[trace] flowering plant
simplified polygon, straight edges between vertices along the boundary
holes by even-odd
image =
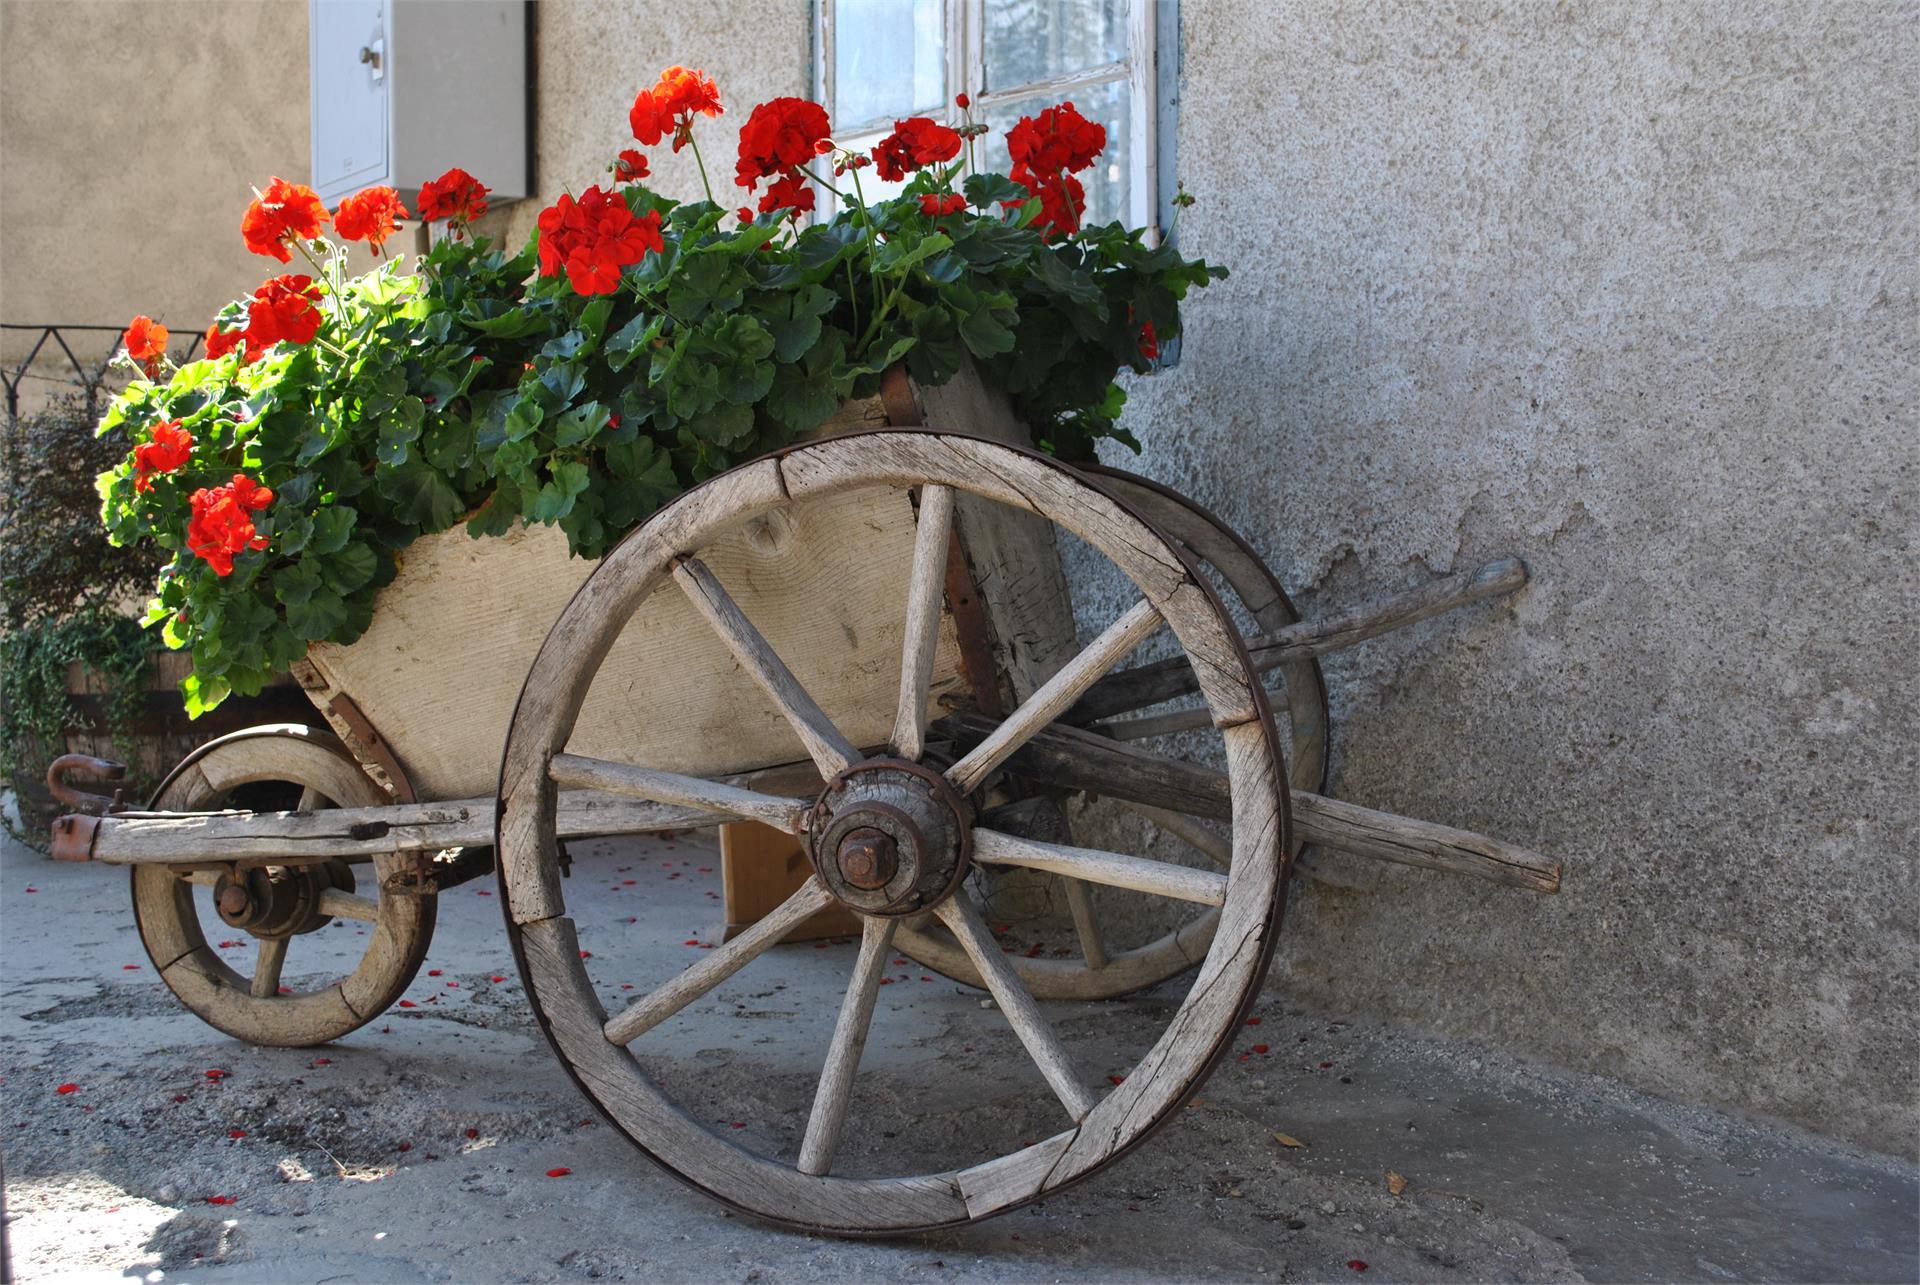
[[[740,131],[734,181],[755,204],[732,211],[709,199],[680,204],[646,188],[647,155],[628,147],[608,166],[612,176],[541,211],[531,242],[515,253],[472,233],[488,192],[460,169],[422,187],[418,213],[449,228],[410,273],[395,259],[350,277],[345,243],[363,240],[375,253],[408,212],[392,189],[370,188],[329,213],[309,189],[275,178],[241,220],[247,246],[289,267],[222,312],[207,332],[207,357],[176,369],[164,358],[164,330],[141,317],[126,338],[137,377],[107,411],[99,431],[129,438],[128,458],[99,479],[105,525],[115,544],[148,538],[172,553],[146,618],[195,661],[184,695],[196,715],[235,691],[249,694],[318,640],[352,642],[370,623],[373,597],[410,540],[464,520],[472,535],[502,534],[519,521],[559,524],[577,555],[595,558],[662,504],[697,481],[798,438],[902,362],[921,383],[941,384],[969,360],[1013,400],[1043,448],[1082,459],[1102,437],[1124,441],[1118,370],[1147,371],[1161,343],[1180,333],[1178,304],[1188,289],[1225,274],[1116,224],[1085,228],[1081,172],[1104,148],[1104,131],[1065,103],[1018,122],[1008,134],[1013,174],[965,173],[982,125],[906,119],[870,153],[841,148],[820,105],[787,97],[756,106]],[[676,66],[636,98],[629,120],[637,143],[700,150],[696,130],[725,110],[705,75]],[[862,169],[905,186],[888,200],[861,199]],[[834,217],[803,222],[823,189],[842,199]]]

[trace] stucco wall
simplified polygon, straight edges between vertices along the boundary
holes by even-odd
[[[1273,987],[1294,999],[1476,1036],[1690,1099],[1774,1112],[1891,1152],[1916,1146],[1916,679],[1916,191],[1915,6],[1859,3],[1390,6],[1185,0],[1178,173],[1200,200],[1182,219],[1181,243],[1235,272],[1192,305],[1182,366],[1135,386],[1131,423],[1147,445],[1142,467],[1220,511],[1271,559],[1311,613],[1513,550],[1529,558],[1537,582],[1508,608],[1478,608],[1331,657],[1338,796],[1491,832],[1568,858],[1565,892],[1552,900],[1396,867],[1365,871],[1366,892],[1304,887],[1294,902]]]
[[[272,263],[248,253],[238,233],[253,186],[276,174],[304,182],[308,171],[308,46],[304,0],[89,0],[85,3],[0,0],[0,322],[119,325],[143,311],[169,325],[181,339],[206,327],[219,307],[256,286]],[[113,335],[76,338],[77,354],[88,361],[111,351]],[[0,357],[18,357],[21,338],[0,331]]]

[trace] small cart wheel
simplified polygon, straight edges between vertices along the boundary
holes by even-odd
[[[429,947],[435,916],[434,897],[388,894],[381,885],[402,868],[399,854],[384,854],[355,869],[343,861],[290,866],[221,867],[217,857],[192,865],[131,867],[135,920],[149,957],[170,990],[196,1016],[227,1035],[258,1045],[304,1047],[339,1039],[377,1016],[399,998],[415,975]],[[163,811],[205,811],[242,803],[273,810],[380,806],[390,801],[332,738],[296,724],[245,729],[200,746],[172,772],[154,796],[152,807]],[[294,940],[338,921],[366,924],[366,947],[356,966],[344,976],[316,976],[300,968]],[[245,974],[227,962],[251,946]],[[208,928],[218,934],[218,946],[207,941]]]
[[[1291,853],[1286,775],[1266,696],[1230,618],[1188,555],[1100,485],[1057,460],[971,437],[928,431],[879,431],[806,444],[724,474],[671,502],[603,560],[556,622],[531,669],[507,738],[497,817],[503,907],[529,996],[552,1046],[588,1097],[644,1152],[682,1180],[739,1209],[777,1224],[844,1234],[887,1234],[973,1222],[1047,1196],[1111,1163],[1175,1114],[1229,1047],[1271,961]],[[1228,769],[1218,787],[1231,819],[1226,872],[1024,838],[976,822],[1028,749],[1049,742],[1058,714],[1164,625],[1194,671]],[[661,825],[751,817],[803,837],[815,872],[797,893],[751,928],[609,1012],[589,968],[624,968],[619,937],[583,942],[559,874],[561,790],[613,791],[660,804]],[[899,702],[882,713],[893,734],[878,749],[857,749],[820,705],[705,560],[720,539],[779,509],[804,529],[810,506],[837,502],[900,505],[904,491],[918,491],[918,520],[890,601],[873,603],[864,627],[904,639]],[[1076,535],[1132,582],[1133,603],[1003,721],[962,714],[927,725],[956,493],[1037,515]],[[1145,1050],[1087,1049],[1077,1028],[1066,1039],[1008,962],[964,884],[973,861],[1040,869],[1221,910],[1190,989]],[[569,744],[597,672],[637,609],[655,592],[683,593],[785,720],[826,785],[811,799],[574,751]],[[935,1078],[922,1086],[931,1120],[910,1116],[911,1142],[876,1143],[888,1104],[869,1088],[870,1119],[857,1109],[856,1077],[899,924],[929,912],[960,942],[1026,1057],[992,1064],[1031,1082],[1019,1114],[986,1131],[951,1127],[952,1087]],[[712,1102],[702,1076],[673,1077],[684,1107],[644,1068],[639,1056],[674,1052],[673,1018],[764,954],[817,911],[836,904],[862,919],[862,942],[817,1077],[752,1076],[752,1101]],[[860,1161],[843,1156],[843,1133],[889,1154]],[[872,726],[874,710],[836,711]],[[783,955],[791,967],[816,958],[808,951]],[[977,1014],[971,999],[958,994],[944,1001]],[[904,1149],[915,1173],[894,1173]]]
[[[1109,951],[1103,947],[1097,909],[1085,884],[1062,877],[1057,880],[1074,922],[1081,953],[1065,958],[1010,956],[1009,963],[1035,996],[1042,999],[1112,999],[1151,988],[1198,965],[1212,939],[1220,912],[1211,908],[1153,940],[1128,949]],[[1251,547],[1210,510],[1156,481],[1106,466],[1082,466],[1081,470],[1099,481],[1212,573],[1264,634],[1271,635],[1301,619],[1280,581]],[[1291,789],[1322,792],[1330,766],[1328,697],[1318,660],[1310,657],[1284,664],[1283,733]],[[946,934],[902,928],[895,948],[933,970],[970,986],[981,987],[981,978],[957,942]],[[1221,868],[1230,857],[1228,840],[1195,817],[1115,801]],[[1296,869],[1312,867],[1312,853],[1302,854],[1295,838]],[[1125,735],[1133,730],[1125,720],[1111,726]]]

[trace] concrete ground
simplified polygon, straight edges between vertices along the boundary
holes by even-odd
[[[1556,1074],[1480,1049],[1269,1004],[1184,1116],[1114,1167],[1042,1204],[957,1232],[876,1242],[842,1242],[760,1226],[730,1214],[652,1166],[601,1120],[556,1064],[531,1020],[487,881],[444,895],[432,953],[404,1008],[321,1050],[256,1049],[225,1038],[178,1009],[145,958],[133,928],[123,872],[50,862],[9,842],[0,853],[0,1129],[12,1266],[19,1281],[905,1280],[1914,1280],[1920,1277],[1920,1177],[1913,1166],[1764,1123],[1656,1101],[1604,1080]],[[882,993],[839,1171],[875,1173],[1016,1144],[1059,1127],[1051,1101],[1000,1021],[976,994],[905,964]],[[649,1066],[746,1146],[792,1151],[853,945],[798,945],[777,949],[650,1038]],[[673,972],[718,931],[718,860],[699,837],[602,845],[581,852],[569,889],[608,1000]],[[1178,982],[1141,998],[1053,1013],[1078,1065],[1123,1074],[1178,1003]],[[352,924],[296,941],[287,978],[358,952]]]

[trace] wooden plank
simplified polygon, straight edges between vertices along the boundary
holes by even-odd
[[[668,805],[703,809],[713,818],[728,820],[750,818],[798,834],[808,802],[764,794],[719,781],[638,767],[575,754],[559,754],[550,761],[550,776],[559,785],[610,791]]]
[[[731,940],[792,896],[814,872],[802,839],[756,821],[723,824],[719,830],[723,890],[724,938]],[[860,917],[838,903],[821,910],[788,935],[790,941],[859,935],[862,930]]]

